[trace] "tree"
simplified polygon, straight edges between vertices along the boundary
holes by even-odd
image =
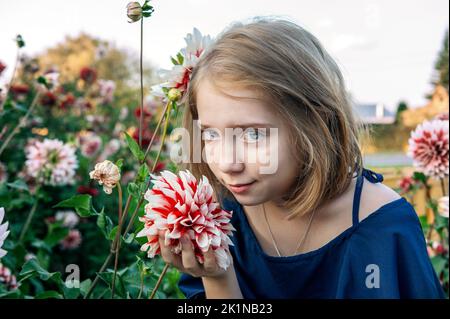
[[[432,82],[435,85],[441,85],[447,89],[447,93],[449,90],[449,46],[448,37],[449,35],[447,30],[444,37],[443,43],[434,67],[435,69],[435,73],[434,78]]]

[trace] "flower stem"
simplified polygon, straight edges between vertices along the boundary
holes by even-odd
[[[37,102],[40,96],[40,92],[38,91],[35,96],[32,102],[32,103],[28,109],[27,113],[19,120],[19,122],[14,128],[1,146],[0,149],[0,155],[1,155],[14,136],[19,132],[20,128],[26,125],[26,121],[37,104]]]
[[[120,241],[122,222],[123,222],[122,215],[122,191],[120,183],[120,181],[117,185],[119,200],[119,222],[117,231],[115,239],[116,244],[115,251],[114,273],[113,275],[111,293],[111,299],[115,298],[114,297],[115,287],[115,281],[117,273],[119,255],[120,247],[121,239]]]
[[[18,242],[20,244],[22,243],[24,239],[28,229],[31,223],[32,219],[34,215],[38,205],[38,201],[37,198],[36,198],[34,203],[29,214],[25,223],[22,229]]]
[[[157,282],[149,298],[149,299],[153,299],[161,283],[163,278],[167,271],[169,267],[169,265],[170,264],[166,263],[160,276],[159,277]]]
[[[141,164],[144,163],[149,153],[151,147],[153,143],[154,139],[156,135],[159,130],[161,124],[163,120],[165,115],[166,115],[167,111],[170,101],[168,101],[162,113],[162,115],[159,120],[154,132],[155,132],[153,135],[151,140],[147,148],[142,161],[141,160]],[[167,116],[169,116],[168,113]]]
[[[143,81],[143,23],[144,19],[142,17],[141,21],[140,44],[140,86],[141,102],[140,109],[139,130],[139,145],[141,149],[142,147],[142,138],[143,122],[144,102]]]
[[[114,241],[111,246],[110,252],[101,268],[97,273],[95,278],[88,291],[84,299],[88,299],[99,280],[99,274],[105,270],[109,263],[112,257],[115,253],[116,245],[116,241]],[[129,232],[134,222],[135,217],[136,217],[140,207],[144,200],[144,192],[140,196],[138,203],[129,222],[123,235],[124,237]],[[151,173],[153,173],[156,166],[158,162],[162,147],[163,147],[166,134],[167,126],[169,125],[165,125],[165,130],[163,133],[163,137],[161,142],[160,149],[154,163]],[[123,215],[123,219],[125,219],[128,213],[129,207],[131,200],[131,195],[129,195],[127,199],[127,203],[125,207]],[[167,104],[165,110],[161,116],[160,123],[167,113],[166,123],[168,122],[170,113],[169,104]],[[148,152],[153,142],[153,137],[147,149]],[[146,186],[146,190],[149,187],[151,180],[149,179]],[[157,132],[155,130],[155,135]]]
[[[442,192],[442,196],[447,196],[447,190],[446,192],[445,182],[444,178],[440,178],[441,188]]]

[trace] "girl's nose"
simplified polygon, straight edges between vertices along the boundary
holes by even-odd
[[[224,173],[235,173],[243,171],[245,167],[245,164],[241,156],[242,151],[239,150],[239,146],[235,145],[232,143],[224,143],[222,146],[222,151],[218,159],[218,166],[220,170]]]

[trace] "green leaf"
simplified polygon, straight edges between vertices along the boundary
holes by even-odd
[[[184,56],[180,53],[182,52],[178,52],[177,54],[177,58],[180,65],[183,65],[184,61]]]
[[[422,182],[424,184],[426,184],[427,180],[427,176],[423,173],[421,172],[417,172],[417,171],[413,173],[413,178],[414,180]]]
[[[104,212],[104,208],[103,207],[101,211],[98,215],[97,220],[97,225],[100,229],[105,237],[106,238],[108,239],[108,235],[110,232],[113,224],[111,220]]]
[[[133,241],[135,237],[135,234],[133,233],[129,233],[131,234],[127,234],[125,240],[123,241],[127,244],[131,244]]]
[[[25,43],[22,36],[21,35],[17,35],[16,38],[16,43],[19,48],[21,48],[25,46]]]
[[[119,170],[120,172],[123,165],[124,160],[123,159],[119,159],[115,164],[117,166],[118,166]]]
[[[49,290],[51,291],[46,291],[39,294],[34,297],[37,299],[63,299],[63,296],[59,293],[57,291]]]
[[[128,184],[127,189],[128,193],[133,195],[136,199],[137,198],[140,196],[140,187],[135,183],[132,182]]]
[[[440,256],[435,256],[431,258],[431,261],[434,269],[438,276],[440,275],[442,271],[446,268],[447,260],[441,256],[439,255]]]
[[[22,190],[29,191],[29,189],[27,185],[23,180],[19,179],[18,179],[11,183],[7,183],[7,187],[8,186],[11,188]]]
[[[119,226],[115,226],[109,233],[107,237],[110,240],[114,240],[117,233],[118,227]]]
[[[63,284],[61,278],[61,273],[57,272],[50,273],[41,266],[36,259],[33,258],[26,262],[23,266],[21,271],[19,275],[23,278],[19,281],[21,282],[25,280],[30,278],[37,277],[44,281],[51,281],[57,284],[61,288]]]
[[[68,199],[62,201],[54,206],[52,207],[54,208],[61,207],[74,208],[81,217],[88,217],[94,215],[94,214],[91,210],[91,196],[86,194],[81,194],[83,195],[75,195],[72,197]]]
[[[87,293],[92,283],[91,279],[87,279],[80,283],[80,292],[83,297],[86,296]]]
[[[144,154],[134,139],[127,134],[129,133],[124,132],[128,146],[135,157],[140,161],[142,161],[144,158]]]
[[[174,65],[179,65],[179,62],[175,59],[172,57],[170,57],[171,61]]]
[[[49,232],[46,237],[45,236],[44,243],[49,247],[53,247],[57,244],[68,235],[69,231],[69,229],[65,227],[55,226],[51,225],[49,228]]]
[[[144,182],[147,176],[149,176],[149,170],[147,165],[146,164],[142,164],[144,165],[141,165],[138,171],[137,182],[139,183]]]
[[[115,286],[115,291],[116,297],[118,296],[124,298],[125,298],[126,295],[124,286],[122,281],[121,274],[124,271],[119,271],[116,273]],[[103,273],[99,273],[99,277],[111,288],[112,286],[113,272],[101,272]]]

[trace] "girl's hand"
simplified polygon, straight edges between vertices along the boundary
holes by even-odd
[[[194,277],[220,277],[228,271],[219,267],[216,261],[216,258],[212,246],[204,255],[204,264],[200,264],[197,260],[194,253],[194,248],[192,243],[185,235],[181,239],[182,248],[181,255],[174,254],[169,247],[164,245],[164,231],[159,231],[159,243],[163,260],[167,263],[175,267],[180,271],[188,274]],[[227,249],[227,253],[231,261],[229,268],[233,266],[232,257]]]

